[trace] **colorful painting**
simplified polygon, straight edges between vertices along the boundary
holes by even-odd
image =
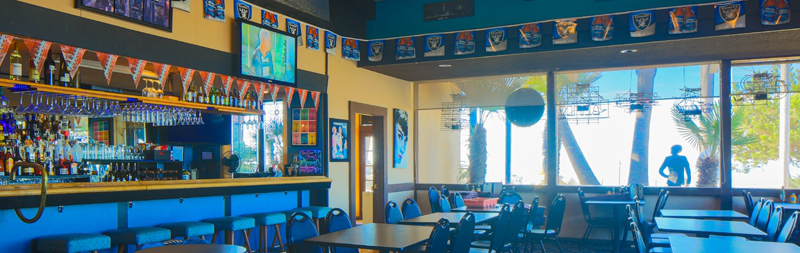
[[[91,140],[97,143],[104,143],[108,146],[111,142],[111,136],[113,131],[111,125],[111,121],[108,119],[90,119],[89,124],[90,122],[90,127],[89,131]]]
[[[394,142],[393,165],[394,168],[407,168],[408,159],[406,155],[407,148],[408,144],[409,125],[408,116],[408,112],[400,109],[394,109],[394,134],[393,138]]]
[[[322,162],[323,162],[322,151],[318,149],[309,149],[305,150],[299,150],[299,170],[298,175],[302,176],[305,175],[322,175],[323,171]]]
[[[349,122],[345,120],[337,119],[330,119],[331,136],[330,147],[330,159],[332,162],[341,161],[348,161],[349,157],[349,145],[348,141],[349,133]]]
[[[292,111],[292,145],[311,146],[317,145],[317,109],[311,108],[294,108]]]

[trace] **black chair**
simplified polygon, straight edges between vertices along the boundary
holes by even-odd
[[[579,187],[578,192],[579,200],[583,214],[584,220],[588,225],[583,235],[582,240],[581,247],[586,242],[591,234],[592,230],[598,228],[608,229],[610,234],[611,234],[612,242],[614,241],[615,235],[613,232],[614,221],[613,217],[593,217],[591,214],[590,207],[585,202],[585,195],[583,191]]]
[[[443,212],[451,212],[451,208],[452,209],[447,196],[445,195],[441,195],[440,198],[439,203],[440,201],[440,211]]]
[[[461,194],[456,193],[454,196],[453,205],[454,203],[453,207],[456,208],[462,207],[466,206],[462,196],[461,195]]]
[[[408,219],[415,218],[421,216],[421,211],[419,206],[415,200],[410,198],[404,201],[401,207],[402,212],[403,216],[404,219]]]
[[[632,199],[637,200],[644,200],[645,195],[644,194],[644,186],[641,184],[634,184],[630,185],[629,189]]]
[[[766,200],[761,207],[758,216],[755,227],[761,230],[766,232],[767,223],[769,222],[770,215],[774,209],[774,205],[772,200]]]
[[[451,195],[450,196],[450,191],[445,187],[447,186],[442,185],[441,190],[441,195],[447,196],[449,199]]]
[[[525,229],[526,229],[527,211],[524,202],[521,200],[514,205],[508,227],[506,231],[506,238],[505,242],[515,249],[514,252],[520,252],[518,245],[523,242]],[[520,233],[523,233],[521,238]]]
[[[771,217],[767,225],[766,230],[767,236],[762,240],[767,241],[775,241],[776,238],[779,232],[780,226],[782,225],[783,211],[783,207],[776,207],[774,211],[771,215]]]
[[[777,237],[775,241],[784,243],[789,241],[793,235],[796,229],[796,224],[798,219],[798,215],[800,215],[800,212],[796,211],[792,213],[792,214],[786,221]]]
[[[537,224],[535,224],[537,216],[536,215],[538,209],[539,197],[534,197],[534,199],[531,204],[529,210],[527,219],[526,226],[523,230],[523,232],[534,228],[538,228],[540,226]]]
[[[649,247],[670,247],[669,236],[685,236],[684,234],[670,233],[663,233],[657,234],[653,233],[653,228],[649,227],[648,223],[645,219],[644,209],[644,205],[637,201],[632,207],[633,208],[628,211],[633,213],[633,221],[637,223],[642,234],[644,240]]]
[[[505,204],[501,207],[499,215],[490,239],[487,247],[485,242],[481,241],[474,242],[471,244],[472,250],[471,248],[470,252],[484,252],[488,253],[497,252],[503,252],[507,251],[505,239],[506,239],[505,234],[509,225],[510,220],[512,214],[510,208],[509,204]]]
[[[455,236],[451,239],[450,252],[453,253],[466,253],[470,251],[473,234],[475,226],[475,217],[473,213],[469,212],[463,216],[456,228],[455,232]]]
[[[428,240],[427,245],[425,252],[430,253],[447,253],[448,249],[448,243],[450,231],[450,227],[449,223],[447,219],[441,218],[434,227],[432,231]]]
[[[441,209],[439,201],[439,192],[437,191],[435,187],[431,186],[428,191],[428,195],[432,213],[441,212]]]
[[[388,224],[397,224],[398,222],[403,220],[403,215],[399,208],[399,206],[393,201],[388,201],[385,207],[385,222]]]
[[[533,240],[538,239],[543,252],[546,252],[543,242],[546,239],[551,239],[555,240],[559,248],[559,252],[563,252],[562,248],[558,239],[558,235],[560,232],[566,206],[566,201],[564,195],[560,195],[555,198],[549,209],[548,207],[547,221],[544,229],[532,229],[526,232],[526,236],[530,237]]]
[[[755,227],[757,222],[759,213],[764,201],[763,199],[759,199],[754,205],[754,207],[751,213],[750,214],[749,225],[753,226]]]
[[[522,196],[514,191],[504,191],[499,197],[498,204],[508,204],[512,205],[518,202],[518,201],[522,201]]]
[[[339,231],[351,228],[352,224],[350,219],[346,212],[339,208],[335,208],[328,212],[323,222],[325,233],[330,233]],[[335,247],[331,247],[329,252],[334,253],[359,253],[358,249],[351,248]]]
[[[294,253],[323,253],[323,249],[319,245],[303,244],[304,240],[318,236],[317,229],[312,219],[307,215],[301,212],[293,213],[287,223],[286,233],[287,231],[287,240],[289,252]]]
[[[672,252],[671,248],[657,247],[648,247],[641,230],[637,222],[631,222],[631,233],[635,242],[636,242],[636,246],[637,252],[642,253],[665,253]]]
[[[754,206],[753,200],[751,194],[745,190],[743,190],[742,193],[742,198],[743,196],[744,203],[747,213],[748,216],[752,214]]]

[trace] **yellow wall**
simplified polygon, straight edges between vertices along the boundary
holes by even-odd
[[[442,102],[452,102],[451,94],[456,90],[452,83],[427,83],[418,85],[419,127],[418,137],[419,145],[418,166],[419,164],[418,177],[419,183],[458,183],[459,170],[460,164],[460,151],[462,147],[460,143],[460,131],[442,130],[441,123],[442,109]]]

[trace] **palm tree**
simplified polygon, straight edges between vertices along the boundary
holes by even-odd
[[[685,139],[689,143],[701,152],[697,160],[696,165],[698,172],[698,177],[696,181],[698,187],[717,187],[719,180],[719,150],[721,135],[720,109],[718,103],[713,103],[713,109],[702,114],[697,121],[688,119],[674,106],[671,111],[673,120],[677,127],[679,132]],[[738,107],[734,107],[731,116],[731,128],[732,146],[745,145],[754,141],[754,137],[744,135],[743,123],[746,118],[746,114]]]
[[[652,114],[652,106],[645,106],[640,113],[636,114],[631,155],[628,184],[648,184],[649,148],[650,125]],[[645,99],[653,99],[654,80],[656,73],[656,68],[642,69],[636,71],[638,79],[637,84],[637,92],[643,94]]]

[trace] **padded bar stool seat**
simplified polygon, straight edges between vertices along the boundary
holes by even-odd
[[[219,218],[206,219],[204,221],[214,225],[215,231],[211,243],[213,244],[216,240],[219,231],[225,231],[225,244],[234,245],[234,231],[242,231],[244,238],[244,247],[248,250],[245,252],[252,252],[249,240],[249,233],[255,226],[255,219],[250,217],[221,217]]]
[[[203,222],[177,222],[173,223],[162,224],[157,227],[168,228],[171,232],[172,238],[181,237],[185,240],[191,237],[200,237],[201,239],[205,239],[205,235],[210,235],[214,234],[215,229],[214,224]]]
[[[255,224],[260,227],[259,251],[265,253],[267,252],[268,230],[269,225],[274,227],[275,233],[273,236],[273,241],[269,248],[274,248],[277,243],[280,247],[281,251],[285,250],[282,237],[280,233],[280,224],[286,223],[287,219],[285,214],[281,212],[272,212],[268,213],[259,213],[247,215],[242,216],[254,218]]]
[[[304,210],[295,209],[291,210],[288,210],[279,212],[284,214],[286,220],[288,220],[294,213],[298,212],[303,213],[310,217],[311,215],[312,217],[312,212],[308,210]]]
[[[127,228],[114,230],[103,233],[109,236],[112,244],[118,245],[118,252],[123,252],[127,248],[126,245],[136,245],[137,250],[141,249],[141,246],[145,244],[166,241],[171,239],[171,233],[169,229],[154,227],[137,227],[133,228]]]
[[[72,233],[74,234],[66,234],[49,236],[38,238],[36,243],[38,252],[63,253],[94,252],[111,248],[111,240],[108,236],[100,234]]]

